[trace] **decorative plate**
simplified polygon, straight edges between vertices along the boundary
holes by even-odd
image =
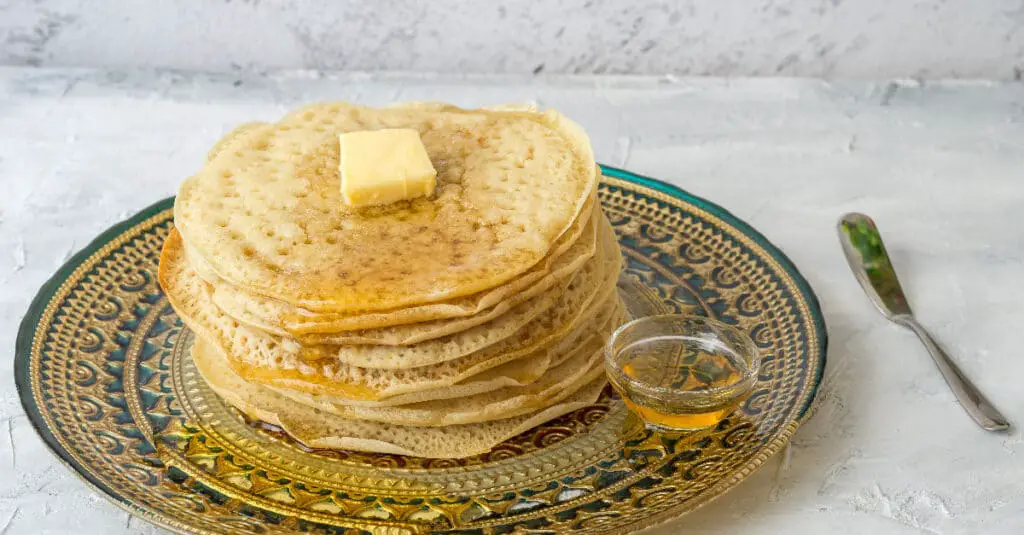
[[[659,523],[699,507],[732,488],[783,447],[804,418],[816,393],[825,363],[826,330],[813,292],[786,257],[753,229],[719,207],[662,182],[606,167],[599,197],[620,238],[628,263],[620,286],[634,314],[686,310],[709,315],[744,328],[762,350],[763,362],[756,391],[738,411],[714,428],[691,434],[659,434],[646,430],[607,389],[597,404],[574,412],[507,441],[486,454],[456,461],[340,451],[308,451],[273,431],[251,426],[213,394],[197,375],[186,350],[192,337],[166,302],[155,276],[161,245],[172,225],[172,199],[163,200],[104,233],[58,271],[39,293],[23,321],[17,342],[15,373],[23,406],[40,435],[61,460],[121,507],[149,521],[181,533],[222,534],[362,533],[543,534],[572,530],[618,534]]]

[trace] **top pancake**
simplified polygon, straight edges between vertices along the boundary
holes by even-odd
[[[228,283],[316,312],[382,311],[447,300],[482,291],[507,282],[542,260],[575,220],[596,185],[596,173],[588,139],[577,126],[554,112],[463,110],[447,107],[415,106],[372,109],[340,103],[309,106],[275,124],[250,125],[215,154],[199,173],[183,182],[175,207],[176,225],[187,243]],[[345,132],[385,128],[413,128],[418,130],[439,176],[433,197],[362,209],[347,208],[340,196],[337,134]]]

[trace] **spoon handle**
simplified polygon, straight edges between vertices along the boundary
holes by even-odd
[[[898,323],[907,327],[916,334],[928,351],[945,380],[964,409],[983,429],[990,431],[999,431],[1008,429],[1010,425],[1008,421],[985,397],[961,371],[946,352],[940,347],[923,326],[910,316],[903,316],[893,319]]]

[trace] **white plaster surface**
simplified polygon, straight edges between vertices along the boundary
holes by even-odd
[[[846,267],[833,227],[840,213],[856,210],[875,215],[918,314],[989,396],[1013,421],[1024,425],[1024,369],[1019,330],[1024,318],[1024,85],[1017,83],[845,83],[782,79],[703,79],[640,77],[435,77],[336,75],[313,72],[242,76],[144,72],[0,68],[0,348],[0,440],[0,531],[1,535],[164,533],[108,504],[55,461],[22,414],[10,372],[17,324],[38,287],[74,252],[111,224],[174,192],[180,180],[196,169],[210,144],[234,124],[251,119],[273,119],[300,101],[341,98],[375,105],[403,99],[450,100],[466,106],[529,100],[562,110],[588,128],[600,161],[663,178],[721,204],[761,230],[793,259],[820,296],[832,338],[822,406],[795,438],[787,467],[775,459],[741,486],[704,509],[656,530],[657,534],[807,535],[827,533],[918,534],[1018,534],[1024,532],[1024,441],[1019,428],[1006,435],[980,431],[959,407],[913,335],[889,324],[874,312]]]
[[[171,68],[218,72],[234,70],[315,69],[460,73],[658,74],[736,76],[800,76],[834,78],[967,78],[1020,79],[1024,64],[1024,0],[499,0],[342,0],[326,2],[295,0],[33,0],[0,0],[0,64],[116,68]]]

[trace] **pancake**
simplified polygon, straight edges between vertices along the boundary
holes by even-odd
[[[181,238],[173,233],[166,242],[160,264],[160,281],[172,304],[186,323],[202,337],[212,340],[228,354],[233,369],[249,381],[315,394],[339,396],[354,400],[377,400],[400,394],[448,386],[508,362],[527,357],[539,350],[553,345],[571,333],[588,319],[594,317],[593,304],[605,304],[614,293],[614,286],[621,262],[617,244],[606,221],[602,217],[602,271],[608,272],[601,277],[600,292],[564,318],[549,318],[544,322],[534,321],[516,333],[515,341],[507,340],[466,357],[448,361],[441,365],[417,367],[403,370],[387,370],[354,366],[331,359],[318,362],[306,362],[300,356],[301,347],[290,348],[276,337],[244,327],[219,311],[211,302],[208,287],[197,277],[189,277],[189,271],[182,261]]]
[[[495,346],[461,359],[446,362],[438,365],[402,370],[385,370],[347,366],[332,362],[317,362],[308,368],[301,366],[281,372],[272,372],[241,365],[236,360],[232,362],[238,372],[254,382],[315,394],[323,394],[356,400],[381,400],[402,394],[447,388],[507,363],[519,362],[551,347],[567,336],[583,327],[595,312],[590,308],[576,322],[536,338],[532,343],[522,346]],[[599,297],[605,300],[595,308],[616,306],[609,291]]]
[[[590,144],[577,126],[555,113],[415,109],[407,108],[372,109],[339,103],[309,107],[274,124],[254,126],[230,143],[231,150],[221,150],[195,175],[184,181],[175,204],[175,222],[187,242],[230,284],[316,312],[369,312],[439,302],[483,291],[514,279],[547,256],[553,244],[572,226],[597,184]],[[435,196],[366,209],[348,209],[340,198],[337,134],[379,128],[417,128],[438,173]]]
[[[414,427],[346,419],[304,406],[263,387],[247,383],[225,366],[216,365],[218,356],[216,346],[197,340],[192,349],[193,359],[200,374],[217,394],[250,418],[277,426],[308,447],[351,450],[433,458],[460,458],[485,453],[502,442],[554,418],[595,403],[607,381],[602,377],[596,379],[559,403],[535,412],[515,417],[481,423],[435,427]]]
[[[207,152],[206,161],[208,162],[214,159],[217,155],[226,150],[231,150],[236,142],[242,140],[244,135],[266,125],[266,123],[260,122],[247,122],[239,125],[234,128],[214,144],[214,146]]]
[[[481,422],[517,416],[557,403],[603,373],[603,358],[604,336],[593,336],[572,350],[570,357],[559,365],[547,371],[537,380],[525,385],[509,386],[473,395],[456,398],[432,400],[412,404],[386,407],[369,407],[316,401],[311,406],[326,412],[347,418],[403,425],[426,426],[443,426]]]
[[[274,334],[294,337],[303,344],[351,344],[410,345],[465,330],[492,320],[527,301],[536,300],[532,313],[525,316],[531,319],[543,311],[541,296],[558,286],[563,286],[595,254],[597,245],[596,221],[600,214],[595,211],[593,216],[574,236],[577,240],[560,255],[546,260],[514,281],[515,285],[531,284],[521,291],[501,300],[489,308],[477,309],[486,296],[473,296],[451,303],[424,305],[418,310],[403,309],[395,312],[392,316],[402,316],[399,320],[389,318],[373,328],[345,329],[344,325],[353,317],[307,313],[276,300],[254,296],[225,283],[214,284],[213,300],[220,309],[240,322]],[[408,318],[442,317],[413,323],[404,323]],[[187,258],[190,265],[195,265],[190,251]],[[513,283],[509,282],[507,290],[513,289]],[[469,303],[478,297],[475,304]]]
[[[518,347],[529,343],[536,328],[527,330],[526,326],[554,327],[571,322],[578,316],[601,290],[606,270],[601,258],[594,258],[582,267],[561,294],[547,293],[517,306],[493,320],[444,337],[428,340],[409,346],[349,345],[302,346],[305,360],[329,358],[356,366],[389,369],[402,369],[433,365],[467,356],[505,342],[504,347]],[[535,312],[539,301],[541,310],[540,315]],[[312,353],[312,348],[320,348]]]
[[[370,407],[388,407],[444,399],[454,399],[492,391],[504,387],[529,385],[542,377],[551,367],[559,365],[572,356],[573,349],[595,337],[607,340],[611,332],[625,321],[625,306],[607,307],[596,316],[592,325],[578,329],[553,346],[533,352],[530,356],[508,362],[472,376],[451,385],[393,396],[378,400],[355,400],[340,396],[316,395],[306,392],[271,386],[270,388],[285,396],[307,405],[318,406],[324,403],[328,404]]]
[[[274,345],[304,361],[332,358],[351,365],[375,368],[400,369],[431,365],[465,356],[512,337],[528,324],[546,325],[552,322],[565,322],[578,314],[600,289],[606,259],[595,259],[585,264],[572,280],[563,294],[547,294],[534,298],[547,307],[539,317],[532,317],[536,305],[532,300],[520,305],[492,321],[442,338],[430,340],[415,345],[397,347],[362,345],[314,346],[302,345],[289,338],[271,336],[266,333],[240,325],[211,304],[207,286],[190,272],[180,256],[180,239],[176,235],[169,238],[165,247],[170,252],[161,263],[163,270],[182,280],[176,283],[169,280],[171,275],[163,277],[172,300],[186,287],[195,288],[191,295],[204,297],[196,304],[206,309],[202,312],[210,316],[210,322],[221,328],[221,337],[234,338],[242,344],[235,350],[227,350],[234,357],[241,357],[252,363],[281,360],[279,356],[266,351],[263,346]],[[196,315],[182,306],[182,314],[187,317]],[[516,341],[523,342],[521,335]]]

